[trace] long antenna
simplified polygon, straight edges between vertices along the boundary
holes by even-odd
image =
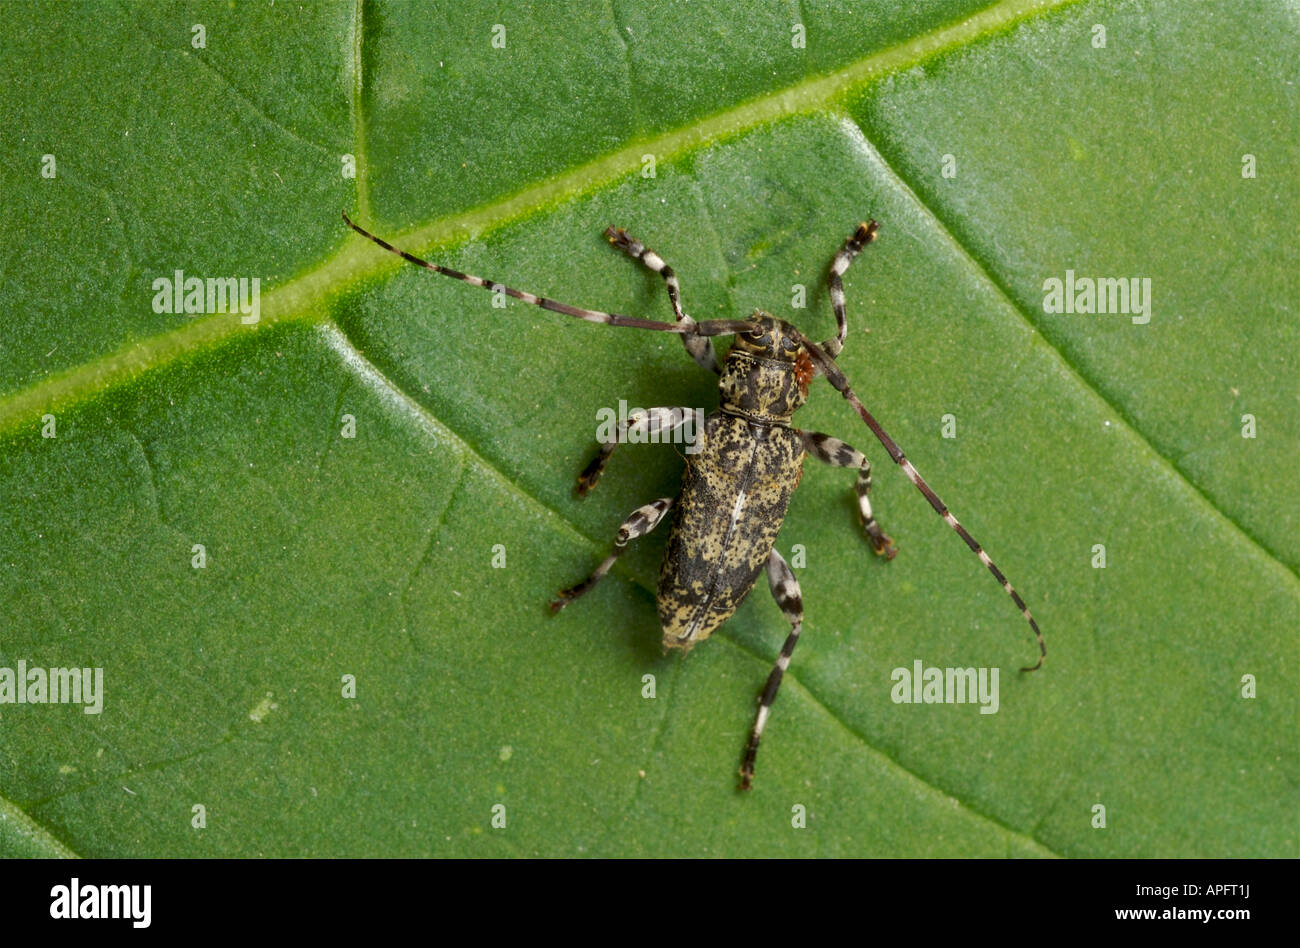
[[[687,335],[716,336],[752,331],[755,325],[749,320],[708,320],[701,322],[687,322],[669,323],[571,306],[546,297],[542,297],[427,261],[398,248],[354,223],[344,210],[342,218],[351,229],[385,249],[416,265],[489,291],[500,292],[529,304],[594,323]]]
[[[835,362],[821,347],[804,338],[803,342],[814,362],[830,382],[856,410],[890,455],[934,509],[965,542],[1002,586],[1022,613],[1035,635],[1040,649],[1040,655],[1035,665],[1022,667],[1021,671],[1035,671],[1044,664],[1046,655],[1045,643],[1042,633],[1023,600],[1001,571],[979,544],[961,524],[907,458],[897,444],[882,427],[852,390],[845,375]]]

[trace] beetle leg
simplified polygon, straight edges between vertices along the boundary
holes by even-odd
[[[683,311],[680,299],[680,288],[675,272],[657,253],[644,245],[621,228],[610,227],[604,232],[611,244],[640,262],[653,272],[658,273],[664,279],[677,322],[690,325],[695,321]],[[686,349],[698,365],[716,373],[722,372],[712,342],[710,338],[692,335],[683,335],[682,339]]]
[[[694,418],[697,423],[693,433],[696,438],[702,436],[702,427],[698,424],[697,411],[686,407],[657,407],[646,410],[640,410],[618,423],[617,428],[609,440],[602,440],[597,455],[578,476],[577,493],[584,497],[597,483],[609,459],[617,446],[624,443],[661,443]]]
[[[870,461],[864,454],[845,442],[824,434],[798,430],[808,452],[818,459],[835,467],[858,467],[858,476],[855,486],[863,528],[869,542],[876,553],[893,559],[897,552],[891,538],[885,534],[874,517],[869,495],[872,484]]]
[[[828,276],[829,293],[837,325],[837,333],[835,337],[822,343],[821,348],[833,358],[842,351],[847,335],[847,323],[845,299],[842,277],[854,259],[875,237],[878,226],[874,220],[867,223],[860,224],[854,235],[849,238],[833,259]]]
[[[800,587],[792,571],[779,552],[774,549],[769,554],[766,570],[772,595],[792,627],[766,683],[746,750],[741,770],[741,789],[748,790],[752,784],[756,754],[769,714],[802,628],[803,608]]]
[[[589,577],[579,584],[561,591],[549,605],[552,613],[556,613],[570,602],[586,593],[608,573],[630,540],[638,538],[652,531],[661,521],[674,502],[674,498],[665,497],[638,508],[622,523],[616,535],[614,549]]]
[[[1034,665],[1021,667],[1021,671],[1029,672],[1042,668],[1046,656],[1045,641],[1040,628],[1022,598],[983,548],[960,523],[862,402],[850,386],[847,378],[834,361],[818,346],[804,338],[803,342],[809,355],[830,384],[845,398],[875,435],[885,449],[931,506],[960,537],[991,573],[1021,612],[1036,637],[1040,654]]]

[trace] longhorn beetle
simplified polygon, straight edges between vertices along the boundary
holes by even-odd
[[[672,324],[571,306],[420,259],[359,227],[344,212],[343,219],[352,230],[412,263],[478,287],[504,293],[529,304],[594,323],[679,334],[688,352],[701,367],[719,374],[720,408],[706,418],[698,452],[688,455],[680,494],[639,507],[619,526],[612,551],[583,582],[561,591],[550,605],[553,613],[588,591],[608,573],[629,541],[647,535],[674,506],[676,510],[658,583],[657,600],[664,647],[688,651],[731,617],[765,569],[773,597],[792,627],[762,693],[740,770],[742,790],[751,786],[757,749],[775,697],[802,629],[803,609],[799,583],[774,544],[807,453],[832,466],[857,469],[856,492],[864,535],[874,552],[892,560],[897,550],[874,517],[870,502],[871,464],[862,452],[831,436],[791,427],[792,414],[806,402],[810,380],[823,375],[848,401],[933,508],[965,542],[1003,587],[1035,632],[1040,653],[1036,663],[1020,671],[1038,670],[1047,656],[1043,636],[1025,604],[990,557],[957,520],[854,393],[834,359],[842,350],[848,333],[842,277],[855,257],[876,237],[877,222],[862,223],[831,261],[828,277],[829,294],[837,325],[837,336],[816,345],[788,323],[758,309],[748,320],[721,319],[696,322],[682,310],[678,278],[662,257],[619,228],[605,230],[610,243],[664,279],[675,318]],[[583,496],[595,486],[614,450],[633,430],[639,435],[673,432],[692,415],[691,409],[659,407],[632,414],[617,430],[578,477],[578,493]],[[718,363],[711,337],[735,336],[725,361]]]

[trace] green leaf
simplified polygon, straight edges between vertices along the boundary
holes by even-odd
[[[0,424],[0,667],[102,667],[105,703],[97,716],[72,705],[0,704],[0,853],[7,855],[480,855],[1297,856],[1297,839],[1298,446],[1297,33],[1288,12],[1269,4],[938,2],[902,13],[892,4],[623,5],[320,5],[18,6],[0,27],[7,142],[0,180],[9,199]],[[1048,637],[1047,666],[1023,676],[1036,647],[1017,610],[829,386],[819,383],[796,423],[850,440],[875,462],[874,508],[901,551],[892,563],[871,556],[855,520],[851,473],[808,462],[777,547],[803,546],[806,626],[760,752],[755,790],[737,793],[736,771],[758,693],[787,629],[761,585],[728,625],[686,657],[661,655],[653,592],[666,529],[636,544],[599,588],[552,619],[544,603],[603,558],[628,511],[677,490],[682,460],[671,446],[622,447],[592,497],[575,499],[572,480],[590,456],[600,407],[716,404],[715,379],[695,368],[675,339],[578,323],[405,265],[342,226],[342,209],[395,243],[456,268],[579,305],[671,319],[662,281],[610,250],[600,232],[624,225],[673,264],[695,319],[777,312],[820,339],[834,332],[823,279],[831,256],[861,218],[881,221],[880,236],[846,275],[851,333],[840,363],[862,398],[1028,601]],[[261,278],[260,320],[155,313],[153,281],[179,269],[192,276]],[[1000,668],[999,706],[893,703],[891,672],[914,665]],[[1151,319],[1044,312],[1044,280],[1149,277]]]

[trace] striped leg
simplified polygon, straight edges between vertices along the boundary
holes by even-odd
[[[772,706],[802,629],[803,609],[800,587],[791,569],[779,553],[773,548],[767,562],[767,574],[772,595],[792,627],[768,679],[760,699],[759,706],[740,772],[741,776],[741,789],[747,790],[751,788],[757,751]]]
[[[614,550],[589,577],[577,585],[563,590],[549,603],[552,613],[556,613],[570,602],[586,593],[607,574],[624,550],[629,540],[641,537],[653,530],[661,521],[674,502],[672,497],[660,499],[637,509],[622,523],[616,535]]]
[[[703,322],[683,322],[671,324],[571,306],[557,301],[512,288],[496,282],[468,274],[424,260],[396,247],[352,222],[345,211],[342,218],[350,228],[379,246],[411,263],[480,288],[503,293],[511,297],[547,310],[571,316],[586,321],[608,325],[674,333],[688,337],[709,337],[717,335],[732,335],[738,332],[750,332],[754,324],[748,320],[707,320]]]
[[[808,452],[819,460],[836,467],[857,467],[859,472],[855,486],[863,528],[875,553],[884,555],[892,561],[897,552],[891,538],[885,534],[873,515],[869,494],[872,485],[870,461],[864,454],[845,442],[824,434],[797,430]]]
[[[597,455],[578,476],[578,494],[584,496],[596,485],[609,459],[617,446],[631,439],[632,443],[660,443],[682,426],[695,417],[695,410],[684,407],[658,407],[635,412],[627,419],[619,422],[611,440],[601,442]],[[699,436],[702,432],[696,430],[695,435]]]
[[[816,367],[850,404],[900,467],[933,508],[979,558],[1005,590],[1022,613],[1036,637],[1040,652],[1039,660],[1032,666],[1024,666],[1021,671],[1035,671],[1044,664],[1046,653],[1043,635],[1023,600],[975,539],[965,530],[892,439],[853,391],[844,373],[826,352],[805,338],[804,345]]]
[[[842,280],[842,276],[847,270],[855,257],[863,250],[866,245],[874,240],[879,225],[873,220],[866,223],[861,224],[833,259],[828,276],[829,293],[837,324],[837,333],[835,337],[822,343],[821,347],[830,357],[835,357],[842,351],[847,335],[847,322],[844,290]]]
[[[675,272],[656,252],[646,247],[621,228],[610,227],[604,232],[611,244],[643,264],[652,271],[661,275],[665,282],[677,322],[693,326],[694,320],[684,313],[680,300],[680,288]],[[683,342],[688,352],[699,366],[717,373],[722,372],[710,338],[691,335],[682,335]]]

